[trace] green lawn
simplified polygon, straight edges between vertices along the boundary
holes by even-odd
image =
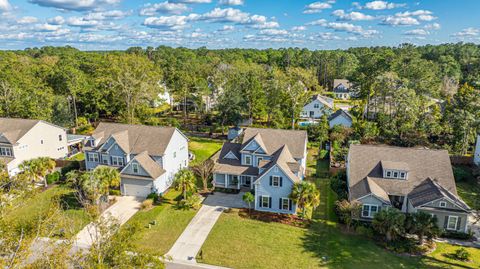
[[[195,160],[193,160],[190,164],[190,165],[194,165],[202,162],[210,157],[219,150],[221,149],[223,142],[224,141],[205,138],[189,137],[190,142],[189,143],[189,150],[193,152],[195,155]]]
[[[82,153],[79,153],[69,158],[68,159],[68,160],[73,161],[84,161],[85,159],[85,153],[81,152]]]
[[[46,190],[38,193],[36,193],[26,199],[19,200],[6,212],[5,219],[13,222],[13,225],[21,225],[24,227],[29,227],[29,224],[40,217],[45,215],[52,207],[52,201],[58,199],[61,206],[60,214],[56,214],[53,222],[59,224],[57,228],[59,230],[63,228],[65,232],[64,238],[68,238],[79,232],[84,226],[90,222],[90,219],[83,209],[78,203],[75,197],[72,189],[64,186],[53,186]],[[46,234],[42,234],[41,236],[46,236]],[[49,233],[53,231],[45,231]]]
[[[392,268],[480,268],[480,249],[468,248],[473,257],[473,262],[460,262],[455,260],[450,256],[460,247],[439,243],[435,251],[424,257],[409,257],[397,255],[382,248],[371,240],[359,235],[344,233],[339,229],[336,216],[333,210],[337,195],[330,189],[328,179],[315,177],[316,174],[323,175],[328,167],[323,160],[317,161],[314,157],[307,160],[308,170],[315,170],[307,179],[315,182],[321,191],[321,203],[315,212],[313,221],[309,228],[300,228],[278,223],[270,223],[248,219],[239,216],[237,210],[230,213],[223,213],[206,240],[197,259],[204,263],[237,268],[350,268],[388,269]],[[316,153],[309,150],[311,156]]]
[[[163,255],[169,250],[196,213],[196,210],[184,210],[176,208],[174,199],[181,193],[171,189],[165,196],[165,202],[147,211],[141,211],[137,213],[127,222],[125,226],[133,225],[138,229],[131,239],[134,247],[134,251],[141,252],[153,255]],[[153,225],[148,229],[148,224],[155,220],[157,225]]]

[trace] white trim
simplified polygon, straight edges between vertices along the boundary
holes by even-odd
[[[290,211],[290,201],[291,199],[287,197],[282,197],[280,198],[281,200],[281,209],[279,210],[286,211]],[[285,199],[287,202],[287,209],[284,209],[284,203]],[[292,206],[293,208],[293,205]]]
[[[439,204],[439,206],[443,208],[447,207],[447,202],[445,201],[440,201]]]
[[[90,162],[98,163],[100,162],[99,153],[95,152],[87,152],[87,160]],[[90,157],[92,156],[96,156],[96,161],[91,159]]]
[[[121,167],[121,166],[125,166],[125,162],[124,157],[120,156],[112,155],[111,158],[111,166]],[[115,165],[114,159],[116,159],[116,163]],[[121,165],[120,164],[119,160],[121,160]]]
[[[379,210],[380,206],[375,204],[362,204],[361,213],[361,217],[366,218],[372,218],[375,216],[372,213],[372,206],[375,207],[376,207],[376,211],[374,212],[375,214],[379,212]],[[369,208],[367,217],[365,214],[364,216],[364,214],[364,206],[368,206]]]
[[[239,160],[237,156],[231,151],[230,151],[222,158],[225,159],[232,159],[232,158],[228,158],[226,157],[230,155],[229,154],[233,155],[233,157],[235,157],[236,160]]]
[[[280,185],[281,177],[276,175],[273,175],[272,178],[272,187],[274,187],[278,188],[282,185]],[[275,179],[279,180],[277,182],[278,184],[276,185],[274,184],[275,180],[274,182]]]
[[[457,203],[449,198],[449,197],[444,196],[439,198],[425,203],[417,206],[414,208],[422,207],[430,203],[432,203],[442,199],[445,199],[450,202],[458,208],[459,208],[464,211],[466,212],[467,210],[464,209],[457,204],[459,203]],[[445,189],[445,190],[449,192],[449,191]],[[450,193],[453,195],[451,192]],[[458,196],[457,198],[459,198]]]
[[[244,163],[247,165],[252,165],[252,155],[244,155]],[[249,162],[246,161],[248,156],[249,160]]]
[[[270,199],[271,197],[267,195],[260,195],[261,203],[260,208],[267,208],[271,208],[270,201]],[[264,207],[263,200],[263,198],[267,198],[267,200],[268,206],[266,207]]]
[[[282,168],[276,164],[273,166],[271,166],[268,170],[263,172],[262,175],[263,176],[257,177],[257,178],[254,183],[255,184],[259,184],[260,181],[273,167],[278,166],[279,168],[286,177],[287,178],[294,184],[296,183],[296,182],[292,180]]]
[[[377,196],[372,193],[368,193],[370,194],[367,194],[359,198],[354,199],[358,201],[360,200],[367,197],[372,196],[375,198],[388,205],[391,205],[391,202],[389,201],[387,201],[382,198]]]
[[[135,174],[139,174],[140,169],[139,168],[139,164],[135,162],[132,162],[131,164],[132,168],[132,172]],[[135,171],[135,166],[136,168],[137,171]]]
[[[456,231],[458,227],[457,228],[458,224],[458,216],[449,215],[447,221],[447,225],[446,229],[449,230]],[[455,219],[455,225],[453,229],[452,229],[448,226],[450,226],[450,218]]]

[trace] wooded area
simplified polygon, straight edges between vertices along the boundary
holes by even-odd
[[[465,154],[472,148],[479,125],[480,113],[480,45],[459,43],[418,47],[408,44],[395,47],[352,48],[347,50],[315,51],[304,49],[229,49],[219,50],[160,47],[143,49],[136,47],[124,51],[86,52],[70,47],[48,47],[0,52],[0,116],[44,119],[66,127],[107,119],[121,122],[179,126],[180,122],[168,116],[175,112],[170,109],[162,110],[158,104],[159,97],[166,89],[176,102],[189,104],[178,111],[185,118],[193,112],[202,124],[218,127],[233,125],[243,119],[253,119],[253,124],[278,128],[293,128],[303,106],[311,95],[330,91],[335,78],[348,78],[359,91],[359,99],[352,101],[352,115],[356,118],[352,128],[354,138],[365,141],[374,141],[407,146],[421,145],[448,149],[453,153]],[[217,104],[210,111],[204,103],[207,96],[214,98]]]

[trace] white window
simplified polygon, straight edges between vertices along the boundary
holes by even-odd
[[[251,165],[251,156],[245,156],[245,164],[247,165]]]
[[[99,162],[99,157],[98,153],[88,153],[89,161],[94,162]]]
[[[441,201],[439,204],[440,207],[446,207],[447,205],[448,204],[444,201]]]
[[[362,210],[362,217],[369,218],[373,218],[374,216],[378,211],[378,206],[376,205],[364,204]]]
[[[59,141],[62,141],[63,138],[62,135],[57,136],[59,137]]]
[[[173,153],[173,158],[176,158],[176,152]]]
[[[448,230],[457,230],[458,216],[448,216],[448,220],[447,227]]]
[[[406,173],[404,172],[400,172],[400,178],[404,179],[405,177],[406,179]]]
[[[112,165],[115,166],[122,166],[124,165],[123,158],[124,157],[116,156],[112,156]]]
[[[314,108],[319,108],[319,104],[317,102],[315,105],[314,103]]]
[[[108,162],[109,156],[105,154],[102,154],[102,163],[108,165]]]
[[[270,206],[270,197],[266,196],[261,196],[261,207],[264,208],[269,208]]]
[[[12,152],[10,148],[6,147],[0,147],[0,155],[3,156],[12,156]]]
[[[393,175],[394,178],[398,178],[398,172],[394,172]]]
[[[280,209],[283,210],[290,210],[290,199],[286,198],[281,198],[281,202]]]
[[[278,176],[272,176],[272,186],[276,187],[280,187],[280,177]]]
[[[139,172],[139,168],[137,163],[132,163],[132,167],[133,173],[138,174]]]
[[[387,171],[386,173],[386,177],[391,177],[391,171]]]

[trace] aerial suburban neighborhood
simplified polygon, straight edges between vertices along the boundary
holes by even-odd
[[[166,268],[171,269],[220,268],[344,268],[377,269],[456,268],[461,269],[480,268],[480,25],[478,1],[378,0],[343,1],[335,0],[263,1],[243,0],[155,0],[137,1],[115,0],[0,0],[0,268]]]

